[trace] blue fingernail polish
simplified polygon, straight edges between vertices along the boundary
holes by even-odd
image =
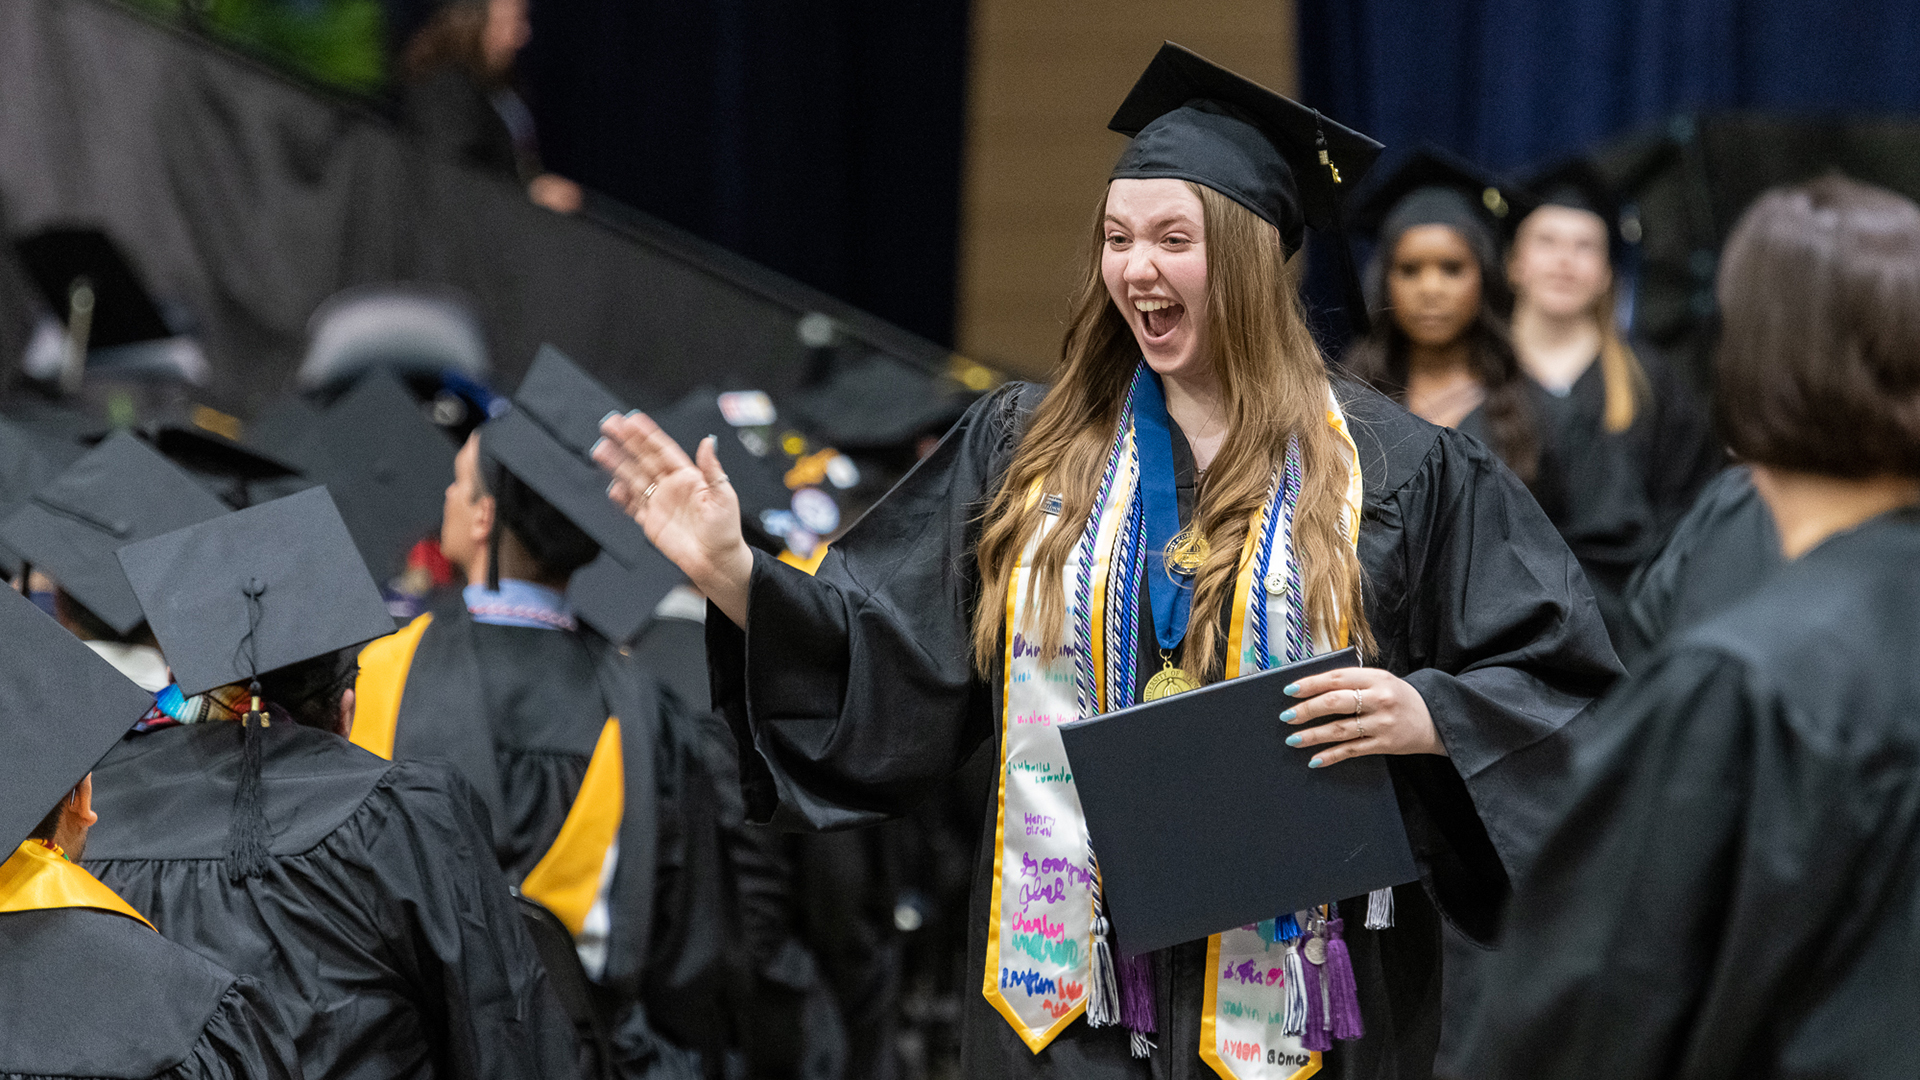
[[[1300,689],[1299,683],[1292,683],[1283,688],[1283,694],[1290,696],[1296,696]]]
[[[1301,745],[1303,737],[1299,734],[1294,734],[1287,737],[1285,741],[1288,746],[1293,747],[1297,747]]]
[[[597,439],[595,443],[590,448],[589,452],[590,456],[598,452],[599,449],[606,444],[607,440],[603,437]]]
[[[1285,722],[1292,722],[1296,717],[1296,709],[1289,709],[1280,714],[1279,719]]]
[[[1322,767],[1322,760],[1318,757],[1314,757],[1308,764],[1309,768],[1318,768]]]
[[[617,479],[613,481],[610,481],[604,493],[611,498],[614,488],[619,482]]]
[[[616,409],[608,412],[600,419],[600,423],[604,425],[610,420],[621,415],[620,411]]]

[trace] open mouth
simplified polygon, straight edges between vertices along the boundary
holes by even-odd
[[[1184,317],[1185,309],[1183,305],[1167,300],[1135,300],[1136,309],[1141,313],[1147,335],[1152,340],[1157,341],[1165,339],[1178,327]]]

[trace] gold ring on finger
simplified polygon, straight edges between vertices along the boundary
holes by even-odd
[[[649,500],[659,486],[659,481],[655,480],[648,485],[641,494],[641,501],[645,502]]]
[[[1352,689],[1351,691],[1355,697],[1355,703],[1353,714],[1356,716],[1364,715],[1365,711],[1365,706],[1363,692],[1359,689]]]

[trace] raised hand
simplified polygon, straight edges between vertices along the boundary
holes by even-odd
[[[651,542],[736,624],[744,628],[752,557],[741,530],[739,501],[717,457],[715,435],[701,440],[693,460],[648,416],[636,412],[606,417],[601,423],[602,439],[593,447],[592,458],[614,478],[608,488],[609,498],[640,524]]]

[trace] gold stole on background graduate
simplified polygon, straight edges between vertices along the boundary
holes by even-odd
[[[1001,758],[995,838],[994,878],[983,994],[1036,1055],[1087,1009],[1091,985],[1095,891],[1084,818],[1056,724],[1108,709],[1108,647],[1134,649],[1136,641],[1109,641],[1108,624],[1120,605],[1139,603],[1114,576],[1113,554],[1138,482],[1138,457],[1128,430],[1092,522],[1090,589],[1076,596],[1087,545],[1076,544],[1063,571],[1067,625],[1088,627],[1088,634],[1069,633],[1057,655],[1047,656],[1023,631],[1022,616],[1034,601],[1031,563],[1040,541],[1053,527],[1070,527],[1049,514],[1014,568],[1008,592]],[[1320,1058],[1280,1031],[1285,992],[1281,981],[1262,978],[1257,986],[1234,973],[1272,968],[1281,948],[1248,927],[1211,937],[1199,1055],[1221,1076],[1233,1080],[1298,1080],[1319,1071]],[[1286,662],[1274,635],[1266,665],[1252,655],[1252,619],[1257,600],[1272,627],[1285,626],[1290,591],[1253,582],[1263,518],[1250,527],[1233,598],[1226,678]],[[1330,394],[1327,421],[1341,436],[1348,456],[1347,537],[1357,540],[1362,486],[1357,454]],[[1090,650],[1097,699],[1083,711],[1077,679],[1077,649]],[[1275,528],[1268,565],[1281,568],[1291,556],[1289,529]],[[1278,483],[1262,515],[1279,513]],[[1149,552],[1149,573],[1158,566],[1158,553]]]
[[[125,916],[152,928],[152,924],[109,888],[81,867],[69,861],[60,849],[29,839],[0,867],[0,914],[66,908],[87,908]]]

